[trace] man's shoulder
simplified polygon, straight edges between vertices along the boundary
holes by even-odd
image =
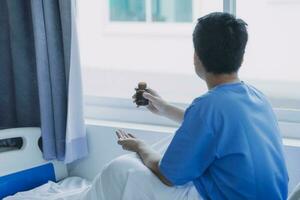
[[[192,105],[196,106],[196,107],[201,105],[208,104],[208,105],[210,104],[214,104],[218,102],[223,95],[212,91],[209,91],[200,96],[195,98],[192,103]]]
[[[249,84],[242,82],[243,84],[240,85],[240,87],[228,88],[225,89],[211,90],[200,96],[194,99],[192,103],[193,107],[200,107],[198,106],[204,107],[202,106],[208,107],[213,106],[214,109],[222,109],[226,108],[226,105],[230,105],[232,104],[236,105],[241,101],[247,101],[247,99],[259,98],[265,102],[269,102],[265,95],[259,90],[255,87]]]
[[[218,97],[217,95],[208,91],[208,92],[194,99],[192,103],[190,104],[189,109],[189,110],[193,110],[195,112],[200,112],[211,113],[218,107],[217,104],[219,104]]]
[[[193,101],[193,103],[205,102],[208,101],[212,100],[216,98],[216,94],[214,92],[208,91],[207,92],[203,94],[200,96],[196,97]]]

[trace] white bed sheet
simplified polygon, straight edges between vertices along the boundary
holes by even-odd
[[[82,194],[82,199],[87,200],[200,200],[202,199],[192,182],[190,182],[182,186],[169,187],[163,184],[142,162],[137,154],[132,153],[117,158],[108,163],[100,173],[95,177],[91,188]],[[172,136],[168,136],[152,146],[152,147],[163,155],[167,148],[172,139]]]
[[[21,192],[18,193],[12,196],[10,196],[3,199],[5,200],[77,200],[82,199],[81,194],[86,192],[91,187],[91,183],[88,181],[79,177],[69,177],[57,183],[50,181],[47,183],[43,185],[29,191]]]
[[[177,186],[169,187],[163,184],[142,162],[136,154],[129,154],[117,158],[110,162],[94,180],[91,189],[82,194],[82,199],[87,200],[201,200],[201,198],[193,183],[191,182],[181,186]]]

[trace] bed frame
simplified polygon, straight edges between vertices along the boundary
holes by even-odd
[[[19,128],[0,130],[0,140],[5,139],[21,137],[23,141],[23,146],[19,149],[8,149],[4,152],[0,152],[0,199],[6,196],[13,194],[17,192],[26,190],[31,189],[49,181],[58,181],[68,176],[67,167],[63,162],[53,161],[45,161],[43,158],[42,153],[38,146],[38,141],[41,135],[40,128],[31,127],[29,128]]]

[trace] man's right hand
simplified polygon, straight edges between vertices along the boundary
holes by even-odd
[[[153,113],[162,116],[166,117],[176,122],[181,123],[183,119],[184,114],[184,110],[168,103],[164,100],[161,97],[157,92],[149,88],[143,93],[143,97],[149,100],[149,105],[146,107]],[[132,97],[135,99],[135,96]]]
[[[165,100],[163,100],[159,94],[155,91],[149,88],[145,90],[148,91],[143,93],[143,97],[149,100],[149,105],[147,107],[152,113],[157,114],[163,116],[167,115],[166,114],[166,111],[168,104]]]

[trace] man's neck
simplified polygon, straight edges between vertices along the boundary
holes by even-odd
[[[230,83],[240,82],[240,78],[239,80],[237,73],[227,74],[220,74],[216,75],[216,74],[207,73],[206,76],[206,83],[209,90],[221,84]]]

